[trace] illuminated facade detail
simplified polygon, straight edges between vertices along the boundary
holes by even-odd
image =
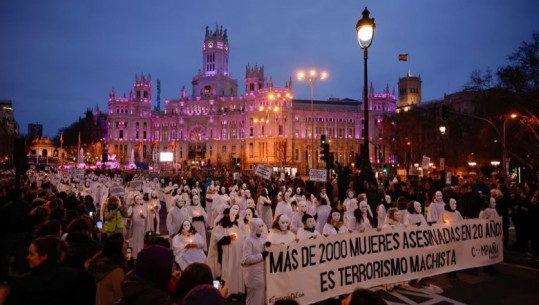
[[[145,92],[151,97],[151,76],[135,76],[134,92],[118,98],[113,90],[109,96],[108,148],[110,154],[116,154],[121,163],[127,163],[132,149],[136,160],[156,164],[159,151],[173,151],[175,163],[186,165],[230,165],[233,158],[239,158],[243,169],[253,168],[257,163],[280,167],[296,167],[303,173],[310,156],[312,141],[310,135],[305,131],[310,130],[312,116],[310,100],[293,99],[292,79],[286,81],[284,87],[275,87],[271,77],[266,81],[263,65],[245,66],[245,95],[238,95],[238,82],[230,77],[228,66],[229,49],[227,31],[219,27],[213,32],[207,28],[202,48],[202,70],[192,80],[192,96],[187,96],[185,87],[181,88],[179,97],[165,100],[164,111],[151,111],[151,98],[145,98]],[[362,119],[361,100],[331,98],[325,101],[314,101],[314,139],[325,133],[337,160],[341,164],[352,164],[362,138]],[[395,112],[396,100],[387,87],[383,93],[375,94],[371,86],[369,99],[372,109],[370,142],[372,163],[389,163],[390,153],[379,139],[383,136],[381,120],[385,114]],[[322,168],[326,165],[320,158],[318,141],[314,141],[315,167]]]
[[[399,78],[398,85],[399,91],[399,95],[397,107],[396,112],[398,113],[402,111],[406,112],[411,109],[415,105],[420,104],[422,100],[421,93],[421,89],[422,81],[420,76],[412,76],[409,71],[405,77]]]

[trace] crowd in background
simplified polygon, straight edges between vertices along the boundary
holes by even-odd
[[[280,244],[305,239],[373,230],[390,230],[395,227],[413,225],[426,226],[432,223],[474,218],[502,217],[504,229],[504,245],[537,257],[539,253],[539,193],[536,176],[521,183],[511,183],[499,177],[454,180],[452,185],[426,178],[401,181],[397,178],[363,181],[351,169],[342,169],[327,183],[305,181],[298,176],[275,175],[268,181],[248,172],[230,173],[225,170],[213,171],[194,170],[180,174],[166,175],[128,171],[99,171],[47,173],[30,171],[17,182],[12,171],[3,172],[0,178],[0,238],[1,242],[0,281],[0,304],[43,304],[49,302],[57,304],[218,304],[227,298],[234,300],[245,298],[248,305],[264,304],[264,262],[267,243]],[[515,226],[516,245],[507,245],[510,222]],[[419,287],[429,284],[418,278],[408,284]],[[386,289],[392,289],[395,283],[388,283]]]

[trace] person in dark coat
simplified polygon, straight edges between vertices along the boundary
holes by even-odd
[[[60,305],[83,304],[84,302],[82,295],[80,278],[76,270],[68,267],[60,261],[65,254],[65,245],[57,236],[46,236],[37,238],[31,242],[28,250],[27,259],[30,268],[30,272],[15,280],[12,284],[6,300],[5,305],[23,304],[28,305],[36,305],[51,304]]]

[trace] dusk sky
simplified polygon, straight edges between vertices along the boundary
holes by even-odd
[[[368,1],[348,0],[206,0],[190,1],[168,0],[95,0],[91,1],[29,0],[25,1],[3,0],[0,4],[0,99],[13,100],[15,116],[22,133],[26,133],[28,123],[43,123],[45,136],[53,136],[83,115],[86,109],[97,106],[106,111],[109,91],[114,87],[117,95],[130,92],[136,74],[151,74],[153,82],[153,100],[156,105],[156,79],[161,80],[161,100],[178,98],[183,84],[191,92],[191,80],[202,66],[201,48],[206,25],[214,31],[216,23],[228,30],[230,49],[230,73],[240,84],[240,94],[244,93],[244,77],[246,64],[264,66],[266,79],[273,78],[275,86],[284,87],[284,82],[293,77],[294,98],[310,99],[309,85],[295,80],[296,70],[314,68],[327,70],[330,78],[314,85],[315,100],[325,100],[331,97],[360,99],[363,81],[363,56],[356,39],[355,25],[366,5],[376,21],[375,37],[369,52],[369,81],[379,93],[388,85],[391,91],[410,68],[412,75],[420,75],[423,81],[423,101],[441,98],[446,94],[461,90],[473,70],[490,68],[494,71],[507,63],[507,57],[525,41],[531,41],[533,32],[539,32],[539,0],[372,0]],[[398,53],[408,53],[410,62],[398,62]]]

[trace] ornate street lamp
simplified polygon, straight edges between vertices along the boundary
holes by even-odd
[[[363,149],[360,150],[360,156],[361,176],[365,179],[369,181],[373,180],[374,178],[370,160],[369,145],[369,125],[368,92],[368,76],[367,69],[368,49],[373,42],[375,24],[374,19],[369,17],[370,12],[368,10],[366,6],[362,14],[362,18],[358,20],[356,27],[357,35],[359,44],[364,54],[364,96],[363,100],[364,110],[364,134]]]

